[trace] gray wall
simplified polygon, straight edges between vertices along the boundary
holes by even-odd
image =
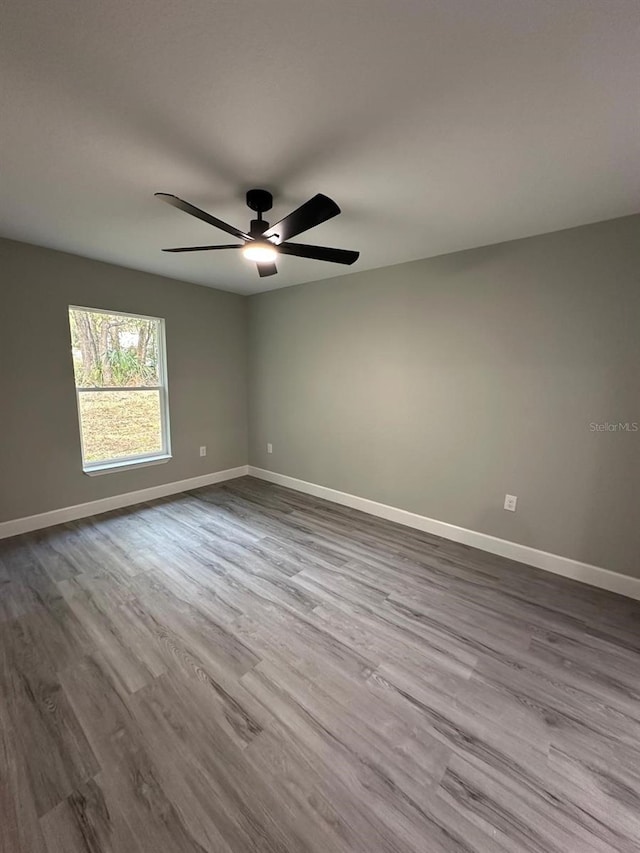
[[[246,301],[244,297],[11,241],[0,240],[0,521],[11,519],[246,464],[247,454],[246,407]],[[69,304],[160,316],[166,319],[169,394],[173,459],[166,464],[92,477],[83,474],[67,312]],[[200,459],[199,446],[207,444],[208,456]]]
[[[591,432],[591,422],[640,421],[640,215],[570,230],[253,296],[249,301],[249,384],[250,464],[262,467],[562,555],[640,577],[640,433]],[[516,514],[501,509],[506,492],[520,497]],[[266,455],[266,442],[273,442],[274,455]]]
[[[640,532],[640,432],[592,432],[590,423],[640,421],[640,215],[562,232],[263,294],[243,297],[10,241],[0,240],[0,522],[247,463],[246,309],[249,305],[250,463],[552,552],[639,576]],[[166,320],[173,459],[165,465],[90,477],[82,472],[67,313],[69,303],[162,316]],[[519,496],[518,513],[502,510],[505,491]],[[208,445],[208,457],[200,459],[197,448]],[[274,443],[274,455],[266,455],[266,441]]]

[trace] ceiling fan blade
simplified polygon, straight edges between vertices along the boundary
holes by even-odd
[[[226,249],[239,249],[244,248],[244,244],[225,244],[223,245],[216,245],[202,246],[186,247],[166,248],[161,251],[174,253],[204,251]]]
[[[275,263],[257,263],[256,266],[260,277],[264,277],[273,275],[278,273],[277,268]]]
[[[181,210],[191,215],[240,239],[249,240],[250,236],[231,225],[215,217],[174,195],[165,193],[155,193],[155,196],[176,208]]]
[[[278,246],[278,252],[283,254],[349,265],[353,264],[359,257],[359,252],[355,251],[303,244],[289,243],[284,242]]]
[[[279,244],[341,213],[339,206],[330,198],[322,194],[318,194],[264,232],[264,238],[277,237]]]

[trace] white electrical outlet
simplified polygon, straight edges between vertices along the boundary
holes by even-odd
[[[272,443],[267,443],[267,452],[268,454],[272,454],[273,452],[273,447]]]
[[[201,446],[200,449],[200,457],[205,457],[207,454],[207,450],[206,446]]]
[[[517,496],[506,494],[504,504],[504,509],[510,511],[515,512],[517,507],[517,500],[518,500]]]

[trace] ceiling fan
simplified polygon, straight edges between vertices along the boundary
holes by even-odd
[[[277,274],[276,260],[279,255],[288,255],[350,265],[358,259],[360,253],[355,251],[288,242],[290,238],[310,229],[338,215],[341,211],[337,204],[325,195],[319,193],[271,227],[261,215],[272,208],[273,198],[269,191],[262,189],[250,189],[246,195],[246,203],[251,210],[257,213],[257,218],[251,220],[249,232],[244,232],[172,194],[156,192],[155,196],[175,207],[243,241],[237,244],[169,248],[162,251],[173,253],[230,249],[242,249],[245,258],[256,263],[258,272],[261,277]]]

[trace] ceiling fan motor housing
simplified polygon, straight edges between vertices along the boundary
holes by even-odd
[[[251,237],[256,238],[262,237],[265,230],[269,227],[269,223],[265,220],[261,219],[252,219],[250,222],[250,226],[249,233]]]

